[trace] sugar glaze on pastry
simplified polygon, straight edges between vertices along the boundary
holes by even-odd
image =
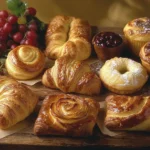
[[[56,95],[51,95],[47,96],[44,100],[40,111],[35,123],[34,128],[34,133],[37,135],[63,135],[79,137],[89,136],[92,135],[93,129],[96,123],[98,113],[100,108],[99,103],[90,98],[85,98],[78,96],[66,94],[60,94]]]
[[[106,98],[106,103],[107,107],[106,112],[105,125],[106,127],[112,130],[133,130],[146,131],[150,131],[150,97],[148,96],[145,97],[141,96],[133,96],[115,95],[111,95]]]
[[[72,59],[80,60],[84,60],[88,58],[90,56],[91,52],[91,42],[90,44],[91,36],[91,28],[88,22],[79,18],[72,17],[66,16],[55,16],[51,21],[49,24],[46,35],[46,49],[45,53],[47,57],[51,59],[55,59],[59,58],[63,56],[68,56],[74,58]]]
[[[148,78],[148,75],[146,69],[139,63],[131,59],[127,58],[116,57],[109,60],[107,60],[100,70],[100,77],[105,86],[111,91],[120,94],[130,94],[135,92],[141,89],[146,82]]]

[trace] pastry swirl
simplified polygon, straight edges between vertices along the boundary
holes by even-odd
[[[38,101],[38,97],[29,89],[25,86],[21,84],[15,80],[5,76],[0,76],[0,127],[1,129],[5,129],[10,127],[24,119],[32,113]]]
[[[91,42],[90,44],[91,36],[91,28],[88,22],[78,18],[65,16],[57,16],[53,18],[49,24],[46,35],[46,50],[45,52],[47,57],[51,59],[55,59],[59,58],[63,56],[68,56],[74,58],[72,59],[82,60],[86,59],[90,56],[91,52]]]
[[[51,68],[45,71],[45,72],[42,78],[42,83],[46,86],[50,88],[59,89],[64,92],[67,93],[73,93],[71,92],[85,94],[90,95],[99,94],[100,92],[101,86],[101,82],[99,78],[96,74],[97,73],[92,72],[90,66],[84,61],[80,61],[74,60],[71,58],[65,57],[63,57],[56,60],[54,66]]]
[[[8,74],[17,79],[24,80],[31,79],[37,76],[41,73],[44,68],[45,64],[45,59],[44,55],[38,48],[28,45],[21,45],[17,47],[9,52],[9,53],[6,60],[6,64],[5,64]]]
[[[97,117],[99,110],[99,105],[97,102],[90,98],[83,98],[78,96],[66,94],[60,94],[58,95],[51,95],[47,96],[44,100],[40,111],[37,119],[34,126],[34,133],[37,135],[45,135],[49,134],[56,135],[80,136],[87,136],[92,135],[93,128],[96,122]]]
[[[115,95],[111,95],[106,98],[106,101],[107,106],[105,122],[106,127],[112,130],[138,130],[142,131],[146,130],[150,131],[150,125],[149,127],[150,119],[150,112],[149,114],[150,106],[150,98],[149,96],[145,97],[141,96],[127,96]]]

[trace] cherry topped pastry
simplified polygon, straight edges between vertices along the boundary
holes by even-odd
[[[97,34],[93,37],[92,43],[94,46],[95,51],[97,55],[100,60],[105,61],[116,56],[120,56],[122,51],[123,40],[121,36],[119,34],[112,32],[101,32]]]

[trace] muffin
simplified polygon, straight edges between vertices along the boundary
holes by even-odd
[[[118,34],[113,32],[100,32],[94,36],[92,40],[92,44],[94,45],[94,48],[98,58],[103,61],[105,61],[112,58],[116,56],[120,56],[122,52],[123,46],[123,41],[122,37]]]
[[[141,49],[139,54],[141,61],[142,65],[147,69],[148,73],[150,73],[150,42],[147,42]]]
[[[125,38],[127,43],[133,54],[139,57],[139,53],[141,48],[146,42],[150,41],[150,18],[146,17],[141,18],[135,19],[126,24],[126,25],[123,30],[124,32]]]

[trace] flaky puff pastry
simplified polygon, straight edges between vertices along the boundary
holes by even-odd
[[[141,48],[146,42],[150,41],[150,18],[146,17],[142,17],[144,18],[138,18],[133,20],[126,24],[126,26],[125,26],[123,31],[124,31],[125,38],[127,42],[133,53],[134,54],[139,57],[139,53]]]
[[[150,73],[150,42],[148,42],[141,48],[140,53],[139,55],[143,66],[147,69],[148,73]]]
[[[149,96],[145,97],[141,96],[127,96],[115,95],[111,95],[106,98],[106,103],[107,107],[106,112],[105,125],[106,127],[112,130],[133,130],[146,131],[150,131],[150,98]]]
[[[55,59],[59,58],[63,56],[68,56],[74,58],[72,59],[80,60],[84,60],[88,58],[90,56],[91,52],[91,41],[90,43],[91,37],[91,28],[88,22],[79,18],[72,17],[66,16],[57,16],[53,18],[49,24],[48,27],[46,34],[46,49],[45,53],[47,57],[51,59]]]
[[[0,76],[0,128],[2,129],[6,129],[10,127],[23,120],[32,113],[38,101],[38,97],[29,89],[25,86],[13,79],[5,76]]]
[[[92,135],[93,129],[96,123],[98,113],[100,108],[99,103],[90,98],[85,98],[73,95],[65,94],[59,94],[57,95],[53,95],[47,96],[44,100],[40,111],[35,123],[34,128],[34,133],[37,135],[64,135],[76,137],[81,137],[88,136]]]
[[[31,79],[37,76],[43,71],[45,64],[45,59],[44,55],[38,48],[28,45],[22,45],[18,46],[9,52],[7,57],[5,65],[7,70],[8,74],[17,79],[22,80],[26,80]]]
[[[56,89],[60,89],[62,91],[66,93],[72,93],[70,92],[77,93],[90,95],[99,94],[100,92],[101,86],[101,82],[99,78],[91,69],[87,62],[83,61],[78,61],[68,57],[62,57],[58,59],[57,59],[53,67],[46,70],[42,78],[42,83],[46,86],[50,88]]]

